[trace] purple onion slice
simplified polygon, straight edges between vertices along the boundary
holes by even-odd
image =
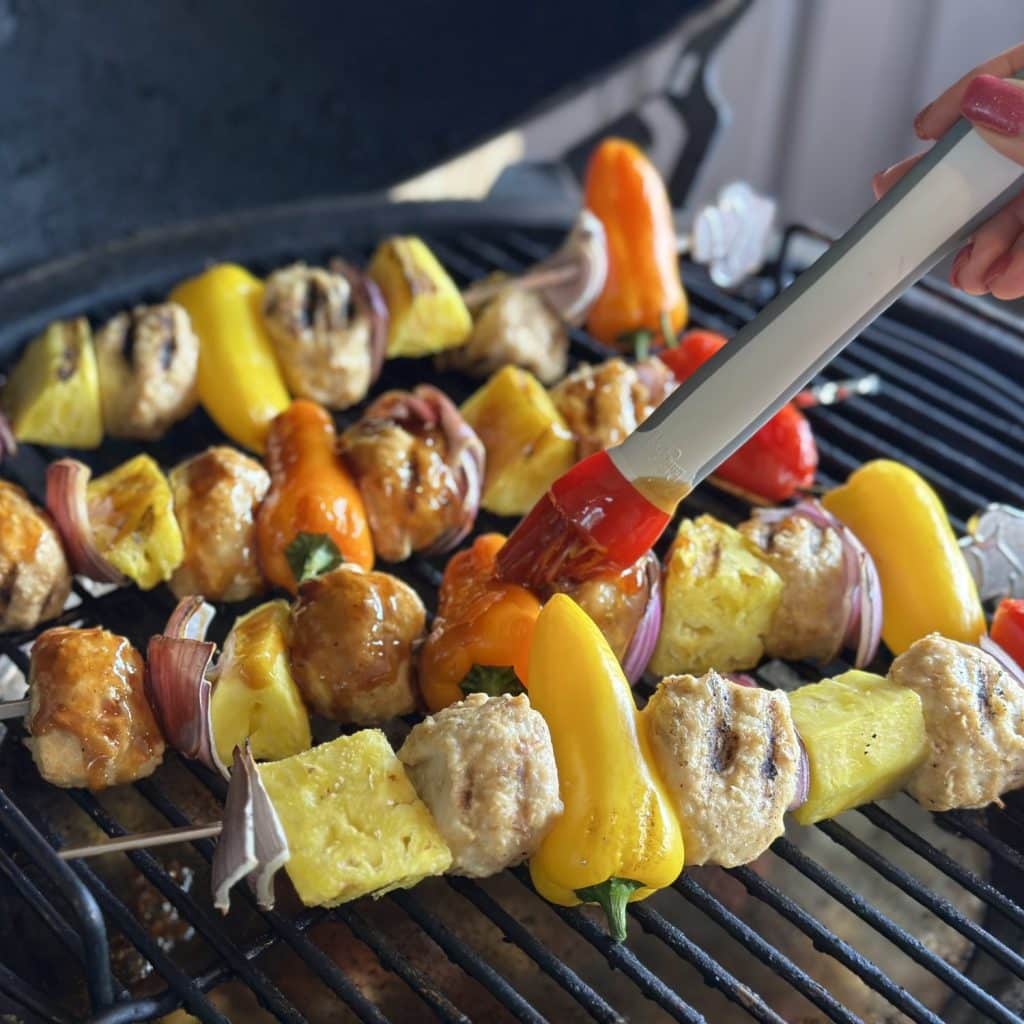
[[[383,365],[387,346],[389,323],[389,312],[381,289],[369,275],[343,260],[336,259],[331,262],[331,269],[345,278],[351,289],[352,300],[358,315],[366,318],[370,324],[371,385],[378,379]]]
[[[663,613],[661,567],[656,555],[651,551],[645,556],[644,573],[644,583],[647,593],[646,603],[622,661],[623,671],[632,686],[642,677],[654,652],[661,628]]]
[[[977,646],[996,661],[1002,669],[1008,675],[1019,685],[1024,686],[1024,670],[1004,648],[985,634],[980,637]]]
[[[46,507],[54,521],[62,539],[69,563],[75,573],[97,581],[123,585],[128,582],[126,577],[106,560],[97,548],[90,522],[87,498],[87,485],[91,475],[90,467],[74,459],[61,459],[48,466],[46,477]]]

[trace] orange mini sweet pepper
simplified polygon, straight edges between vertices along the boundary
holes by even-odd
[[[474,690],[491,693],[512,692],[526,685],[533,629],[541,608],[540,602],[529,590],[517,585],[498,581],[495,577],[495,558],[506,539],[497,533],[479,536],[471,547],[454,555],[447,564],[439,592],[438,613],[420,656],[419,683],[423,698],[429,710],[435,712],[460,700]]]
[[[266,464],[272,484],[257,514],[257,545],[263,573],[270,582],[295,593],[302,574],[296,567],[326,557],[342,558],[367,570],[373,567],[374,555],[372,539],[359,489],[335,452],[336,436],[334,424],[326,410],[312,401],[299,399],[272,421],[267,438]]]
[[[662,343],[669,344],[688,321],[688,301],[681,282],[675,226],[670,202],[661,175],[639,148],[624,139],[610,138],[603,141],[590,156],[585,179],[584,205],[600,220],[605,230],[608,253],[608,273],[604,288],[589,313],[586,327],[599,341],[633,350],[640,331],[646,333],[648,343],[660,337]]]

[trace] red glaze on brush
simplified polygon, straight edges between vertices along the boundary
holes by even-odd
[[[656,541],[670,521],[670,515],[646,499],[616,467],[607,452],[598,452],[577,464],[554,483],[548,492],[522,521],[499,552],[496,564],[498,578],[538,590],[557,580],[582,580],[611,567],[624,569],[636,562]]]

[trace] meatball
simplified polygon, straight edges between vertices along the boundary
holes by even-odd
[[[451,873],[483,878],[524,860],[537,850],[548,829],[563,811],[550,732],[542,716],[531,708],[526,695],[490,697],[476,693],[415,725],[398,753],[418,794],[431,811],[452,854]]]
[[[660,566],[655,555],[650,552],[624,571],[601,574],[581,582],[559,582],[553,589],[571,596],[599,628],[620,662],[625,658],[637,628],[650,600],[652,588],[661,586]]]
[[[195,407],[199,344],[186,310],[174,302],[149,307],[141,306],[112,318],[97,334],[95,340],[104,427],[110,436],[147,440],[160,438],[171,425],[188,414]]]
[[[99,790],[150,776],[162,760],[165,743],[144,691],[144,664],[141,654],[124,638],[98,628],[82,629],[59,627],[44,632],[32,647],[29,679],[31,706],[26,726],[31,737],[26,741],[43,778],[55,785]]]
[[[656,358],[632,366],[617,357],[598,365],[583,365],[552,389],[551,398],[577,440],[577,458],[582,458],[619,444],[662,402],[676,385],[675,379],[666,365]]]
[[[769,564],[783,581],[782,596],[764,641],[766,655],[786,659],[815,659],[825,663],[834,658],[843,645],[847,616],[845,606],[846,594],[843,545],[838,533],[830,527],[820,527],[803,516],[792,516],[772,524],[755,517],[738,528],[763,551]]]
[[[356,309],[353,299],[353,287],[344,274],[298,263],[274,272],[267,280],[262,315],[292,395],[310,399],[331,408],[344,409],[362,400],[379,371],[383,352],[375,350],[374,327],[369,317]]]
[[[441,369],[455,369],[477,377],[485,377],[507,365],[515,365],[528,371],[546,384],[551,384],[566,373],[568,358],[568,333],[561,319],[539,293],[510,285],[499,292],[476,316],[472,332],[467,343],[438,357],[438,364]]]
[[[211,600],[239,601],[261,593],[265,585],[258,563],[255,530],[256,511],[271,485],[269,475],[261,464],[229,446],[216,446],[188,459],[174,468],[169,475],[174,502],[174,509],[184,543],[184,559],[171,578],[170,587],[178,598],[197,593]]]
[[[342,435],[339,446],[342,457],[357,482],[367,514],[377,555],[384,561],[400,562],[416,551],[433,554],[446,552],[462,540],[471,528],[479,506],[482,487],[484,454],[483,444],[449,399],[434,387],[420,385],[412,392],[390,391],[370,404],[360,421]]]
[[[888,678],[915,691],[921,698],[929,747],[927,758],[910,779],[907,789],[913,797],[932,811],[984,807],[1004,793],[1024,785],[1024,690],[992,657],[977,648],[933,634],[917,641],[893,662]]]
[[[713,864],[731,868],[757,859],[784,830],[784,815],[796,793],[802,752],[786,694],[733,683],[712,671],[699,678],[688,675],[666,677],[643,711],[654,758],[666,786],[682,827],[687,865]]]
[[[33,505],[22,489],[13,484],[0,481],[0,633],[32,629],[39,623],[60,614],[70,591],[71,576],[59,536],[47,514]]]
[[[394,576],[379,572],[367,572],[348,564],[301,584],[292,608],[291,663],[293,677],[311,710],[337,721],[366,725],[379,724],[394,716],[410,713],[415,709],[414,654],[424,635],[426,615],[422,602],[413,589]]]

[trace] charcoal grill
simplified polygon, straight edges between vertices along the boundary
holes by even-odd
[[[55,790],[39,781],[14,723],[0,742],[0,1004],[21,1021],[148,1021],[182,1008],[203,1022],[268,1019],[384,1021],[434,1019],[758,1021],[808,1020],[1021,1021],[1024,1010],[1024,800],[1015,796],[988,812],[924,815],[904,795],[807,830],[795,827],[753,866],[688,872],[669,890],[631,908],[629,940],[615,945],[591,911],[548,906],[533,892],[523,868],[484,882],[451,878],[328,911],[301,909],[280,884],[278,910],[260,912],[241,886],[228,919],[214,913],[206,889],[212,841],[65,864],[54,851],[74,838],[215,820],[225,792],[221,779],[173,754],[153,778],[108,795]],[[1024,332],[1009,319],[932,282],[916,288],[825,369],[825,380],[879,373],[882,394],[811,412],[821,454],[820,483],[832,485],[870,456],[897,457],[922,472],[939,489],[959,532],[972,512],[993,500],[1024,506]],[[561,206],[488,204],[376,205],[325,201],[159,233],[51,265],[0,284],[0,368],[45,322],[78,313],[99,320],[128,304],[156,299],[211,260],[233,259],[262,272],[296,258],[319,261],[338,254],[363,263],[380,237],[399,231],[420,232],[459,281],[523,267],[556,246],[572,214]],[[738,294],[722,294],[698,267],[685,266],[694,324],[732,332],[785,283],[810,232],[792,229],[777,263]],[[174,606],[169,591],[104,590],[77,585],[61,623],[104,624],[142,646]],[[149,450],[166,466],[222,437],[199,411]],[[41,499],[45,465],[65,453],[26,446],[0,470]],[[705,485],[685,502],[685,514],[709,512],[735,522],[746,515],[746,505]],[[415,557],[396,570],[432,603],[443,562]],[[432,372],[425,362],[390,362],[375,390],[410,386]],[[102,472],[137,451],[131,443],[109,442],[85,459]],[[23,673],[33,632],[0,638],[0,654]],[[584,332],[572,332],[574,359],[601,358],[600,350]],[[461,401],[475,385],[459,375],[439,375],[440,386]],[[248,994],[229,1019],[218,996],[227,986]],[[214,624],[220,640],[240,606],[224,606]],[[785,670],[792,678],[816,678],[821,670],[798,664]],[[511,523],[483,514],[476,528],[508,530]],[[766,686],[780,683],[780,665],[759,673]]]

